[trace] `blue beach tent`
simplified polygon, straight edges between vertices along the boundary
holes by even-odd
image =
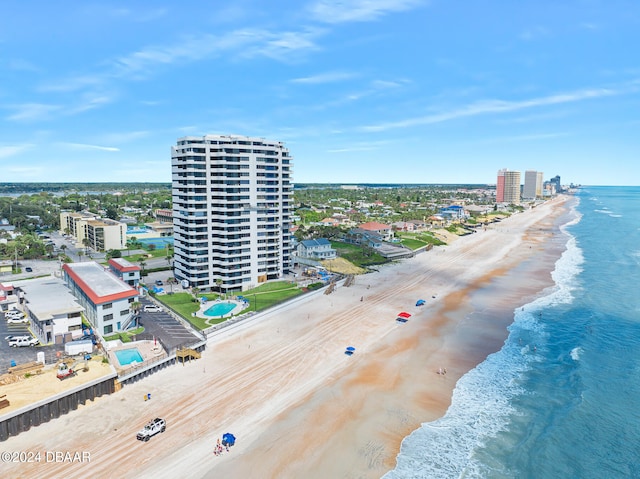
[[[222,445],[225,446],[233,446],[235,443],[236,438],[233,434],[229,433],[225,433],[222,437]]]
[[[425,304],[425,300],[421,299],[420,299],[416,302],[416,306],[421,306]]]

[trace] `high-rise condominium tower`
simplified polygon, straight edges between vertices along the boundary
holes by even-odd
[[[497,177],[496,198],[496,203],[502,203],[519,204],[520,200],[520,172],[508,170],[509,169],[502,169],[498,171]]]
[[[288,271],[290,260],[290,217],[292,204],[291,159],[288,149],[281,142],[241,136],[206,135],[201,137],[191,136],[180,138],[172,149],[172,188],[174,239],[174,276],[180,280],[187,280],[191,286],[204,290],[239,291],[251,288],[266,280],[279,278]]]
[[[543,178],[543,172],[539,172],[534,170],[525,170],[525,176],[522,197],[525,199],[533,199],[538,198],[542,196]]]

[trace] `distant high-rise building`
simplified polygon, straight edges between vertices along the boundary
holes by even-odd
[[[519,204],[520,200],[520,172],[506,169],[498,170],[496,194],[496,203],[504,203]]]
[[[499,170],[497,175],[496,194],[496,203],[500,203],[504,202],[504,189],[505,173],[506,169]]]
[[[543,195],[544,176],[543,172],[537,172],[536,187],[536,197],[542,197]]]
[[[504,202],[511,204],[520,204],[521,188],[521,175],[519,171],[514,171],[507,170],[505,173],[505,185]]]
[[[172,187],[174,238],[174,274],[177,279],[188,281],[189,285],[204,290],[238,291],[248,289],[270,279],[280,279],[290,266],[291,239],[290,235],[292,198],[292,158],[282,142],[242,136],[207,135],[200,137],[191,136],[180,138],[172,149]]]
[[[525,171],[525,176],[522,196],[524,200],[525,199],[529,200],[537,198],[542,197],[543,181],[543,172],[532,170]]]
[[[562,190],[561,183],[561,179],[559,175],[556,175],[556,176],[550,179],[549,181],[555,185],[555,188],[556,192],[561,192]]]

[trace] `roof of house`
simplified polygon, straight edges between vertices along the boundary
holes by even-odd
[[[372,231],[377,231],[381,230],[390,229],[390,226],[388,225],[377,222],[368,222],[363,224],[359,225],[359,228],[362,229]]]
[[[67,263],[62,266],[64,270],[91,300],[95,304],[102,304],[110,302],[138,296],[138,291],[95,262],[81,262],[79,263]]]
[[[325,238],[319,238],[317,239],[303,240],[301,243],[306,247],[308,248],[316,246],[324,246],[332,244]]]

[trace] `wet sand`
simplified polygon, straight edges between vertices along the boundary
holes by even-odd
[[[572,199],[563,196],[442,247],[357,278],[353,286],[339,288],[331,294],[310,296],[211,339],[202,360],[164,370],[111,396],[100,398],[72,413],[5,441],[3,451],[89,451],[90,462],[34,464],[6,464],[8,477],[105,477],[112,474],[120,477],[333,478],[377,478],[393,467],[402,439],[422,423],[444,415],[457,379],[503,345],[516,306],[526,303],[552,284],[550,273],[563,250],[566,238],[558,233],[557,225]],[[156,415],[167,419],[167,431],[145,444],[135,440],[135,432]],[[229,452],[217,457],[212,451],[218,437],[231,431],[239,440]],[[405,325],[394,320],[400,310],[413,314]],[[344,354],[345,346],[357,347],[354,356]],[[416,299],[426,299],[426,306],[415,307]],[[145,393],[152,393],[152,401],[142,401]],[[447,375],[437,374],[438,368],[447,368]]]

